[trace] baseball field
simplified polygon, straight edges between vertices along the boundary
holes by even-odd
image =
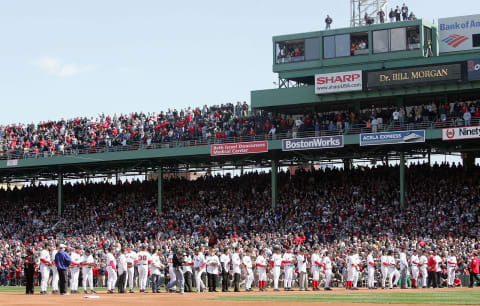
[[[123,305],[176,305],[183,306],[192,305],[205,306],[228,305],[271,306],[279,304],[284,305],[312,305],[312,303],[325,303],[342,306],[353,305],[385,305],[389,304],[408,305],[480,305],[480,289],[471,289],[465,288],[449,289],[389,290],[385,291],[381,290],[372,291],[366,290],[361,290],[354,292],[347,292],[343,289],[335,289],[330,292],[297,292],[269,292],[215,293],[203,293],[199,294],[193,293],[182,295],[172,293],[148,294],[116,294],[110,295],[100,290],[94,298],[87,298],[85,294],[68,295],[64,296],[52,295],[43,296],[38,294],[31,296],[23,295],[23,288],[2,287],[0,291],[0,305]]]

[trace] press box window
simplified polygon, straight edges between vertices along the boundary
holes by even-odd
[[[374,31],[373,34],[373,49],[374,53],[384,53],[389,52],[389,38],[390,40],[389,31],[387,30],[382,30],[380,31]]]
[[[368,55],[369,51],[368,32],[361,32],[359,33],[355,33],[332,36],[327,36],[323,38],[323,57],[326,59],[359,55]]]
[[[320,44],[320,38],[316,37],[318,38],[310,38],[305,40],[305,60],[315,60],[320,59],[321,55]]]
[[[363,55],[368,55],[369,53],[369,49],[368,32],[361,32],[357,33],[352,33],[350,36],[350,53],[352,56]]]
[[[419,49],[421,48],[420,37],[420,30],[418,26],[414,27],[408,27],[406,31],[407,39],[407,44],[408,50],[412,50]],[[431,32],[430,35],[431,37]]]
[[[278,42],[276,45],[276,63],[278,64],[296,62],[305,60],[305,40],[295,40],[291,41]]]
[[[396,29],[391,29],[390,34],[390,50],[391,52],[398,51],[402,51],[406,50],[407,45],[407,41],[406,28],[394,28]]]

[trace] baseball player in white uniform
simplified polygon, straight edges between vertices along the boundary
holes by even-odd
[[[417,284],[419,276],[420,268],[419,270],[420,260],[417,254],[417,252],[414,248],[413,253],[410,258],[411,270],[411,278],[412,288],[417,288]]]
[[[240,279],[242,262],[240,257],[239,248],[235,248],[234,254],[232,256],[232,270],[234,277],[234,292],[239,292]]]
[[[252,291],[251,287],[254,279],[253,268],[253,267],[250,255],[250,249],[246,249],[244,255],[242,259],[242,263],[245,270],[246,276],[245,283],[245,287],[246,291]]]
[[[319,248],[315,247],[313,248],[314,252],[311,257],[311,261],[312,279],[312,290],[315,291],[320,291],[319,286],[320,270],[323,266],[322,258],[320,257]]]
[[[305,248],[302,247],[299,254],[296,257],[298,273],[299,273],[299,287],[300,291],[308,291],[308,281],[307,266],[308,262],[307,260]]]
[[[226,248],[223,253],[220,257],[220,261],[222,268],[222,292],[228,292],[229,277],[230,269],[230,265],[231,261],[228,248]]]
[[[381,253],[380,262],[381,266],[382,282],[382,289],[385,289],[386,281],[386,280],[388,276],[388,268],[389,264],[388,261],[388,257],[384,250],[382,250]]]
[[[205,286],[201,277],[202,273],[205,273],[206,263],[204,256],[201,251],[197,248],[196,250],[195,248],[195,255],[193,259],[194,266],[195,272],[195,281],[196,285],[197,293],[203,292],[205,290]]]
[[[71,293],[74,294],[78,293],[78,286],[80,270],[81,262],[82,261],[81,254],[81,249],[78,245],[73,253],[72,251],[71,258],[71,264],[70,268],[71,276],[71,280],[70,285]]]
[[[160,278],[162,273],[161,272],[164,268],[164,266],[161,261],[160,257],[158,253],[158,249],[153,252],[151,265],[152,283],[152,293],[160,293]]]
[[[389,282],[389,288],[392,289],[393,289],[393,278],[395,274],[396,270],[396,263],[395,259],[393,255],[393,251],[391,250],[388,251],[387,261],[388,265],[387,266],[387,271]]]
[[[51,258],[52,266],[51,264],[52,276],[52,284],[51,282],[52,289],[52,293],[57,295],[59,287],[58,289],[59,276],[57,268],[55,262],[55,257],[57,253],[59,248],[59,244],[52,250],[51,254]]]
[[[454,251],[452,250],[449,257],[447,259],[447,276],[448,274],[447,283],[448,287],[453,288],[454,286],[455,275],[455,271],[457,266],[457,260]]]
[[[93,285],[93,275],[94,259],[89,249],[86,249],[81,261],[82,271],[82,283],[85,295],[86,293],[87,295],[87,284],[89,285],[90,289],[90,293],[95,293]]]
[[[108,276],[107,281],[107,289],[108,289],[107,293],[112,294],[114,293],[114,289],[117,279],[117,263],[115,257],[112,253],[114,249],[115,248],[111,247],[107,250],[106,259],[106,263]]]
[[[328,291],[332,290],[330,287],[331,279],[333,274],[332,271],[333,266],[332,263],[330,256],[330,252],[328,251],[326,251],[324,257],[323,256],[322,262],[325,274],[325,284],[324,289]],[[317,288],[319,291],[318,285],[318,281],[317,284]]]
[[[207,263],[206,269],[208,277],[208,282],[209,292],[217,292],[216,288],[217,286],[217,281],[219,272],[219,268],[221,265],[220,261],[214,249],[211,249],[206,257],[206,265]]]
[[[44,249],[40,252],[40,269],[41,277],[40,290],[40,294],[44,294],[43,295],[47,294],[47,287],[50,274],[50,269],[52,265],[51,257],[50,252],[50,245],[49,243],[45,243]]]
[[[371,249],[367,257],[367,262],[368,270],[367,268],[368,276],[368,282],[367,280],[368,286],[367,284],[368,289],[375,289],[375,265],[375,260],[373,256],[373,250]]]
[[[279,248],[273,251],[276,252],[272,255],[271,260],[272,270],[274,287],[274,291],[279,291],[278,286],[280,275],[282,263],[282,257],[281,252]]]
[[[137,263],[138,257],[137,253],[133,250],[131,246],[130,245],[127,249],[126,257],[127,263],[127,274],[129,290],[129,293],[134,293],[133,289],[134,285],[134,278],[135,266]],[[127,282],[125,282],[125,287],[126,289]]]
[[[125,249],[121,249],[120,253],[118,254],[117,261],[117,281],[118,293],[125,293],[126,284],[126,280],[128,273],[128,266],[126,256],[126,251]]]
[[[258,277],[259,287],[260,291],[266,291],[265,286],[266,286],[267,276],[267,261],[265,257],[265,253],[263,249],[259,251],[259,254],[256,259],[256,265]]]
[[[421,280],[421,284],[422,288],[426,288],[427,287],[428,269],[428,260],[426,256],[425,255],[424,251],[420,250],[420,266]]]
[[[351,282],[352,288],[350,289],[354,290],[358,290],[357,285],[358,280],[359,276],[361,262],[360,257],[357,250],[351,257],[351,261],[352,279],[352,284]]]
[[[170,282],[174,282],[176,280],[176,276],[175,271],[173,264],[173,259],[174,253],[173,255],[173,250],[171,250],[169,255],[167,258],[167,262],[169,270],[169,276]]]
[[[293,275],[294,270],[295,258],[293,254],[290,250],[287,250],[284,254],[282,259],[282,263],[284,266],[284,290],[287,291],[291,290]]]
[[[148,267],[151,263],[151,257],[150,253],[146,251],[146,247],[147,246],[143,245],[138,253],[138,263],[139,285],[139,289],[141,293],[146,293],[146,288],[148,277]]]

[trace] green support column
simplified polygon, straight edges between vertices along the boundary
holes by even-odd
[[[158,197],[157,210],[160,214],[162,212],[162,208],[163,190],[163,185],[162,187],[163,179],[163,170],[161,166],[158,170],[157,175],[158,194]]]
[[[277,161],[272,159],[271,164],[272,169],[271,170],[271,200],[272,208],[275,209],[277,205],[277,174],[278,170],[277,167]]]
[[[400,152],[400,202],[402,210],[405,210],[405,160],[404,153],[402,152]]]
[[[58,179],[58,183],[57,187],[58,191],[58,199],[57,203],[58,207],[57,208],[58,216],[61,216],[62,214],[62,196],[63,178],[63,174],[61,173],[59,173]]]

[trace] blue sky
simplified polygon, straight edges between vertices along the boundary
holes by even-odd
[[[98,113],[127,113],[135,111],[156,112],[172,107],[198,106],[249,100],[251,90],[272,88],[276,77],[272,72],[272,50],[271,37],[275,35],[319,30],[323,29],[326,13],[334,18],[334,27],[346,27],[349,23],[349,0],[325,1],[244,0],[240,1],[151,1],[91,0],[76,1],[6,0],[0,2],[0,96],[1,105],[0,124],[39,122],[79,116],[94,116]],[[477,14],[478,0],[449,1],[443,0],[417,0],[406,3],[417,16],[431,21],[443,17]],[[390,6],[401,5],[403,1],[389,1]]]

